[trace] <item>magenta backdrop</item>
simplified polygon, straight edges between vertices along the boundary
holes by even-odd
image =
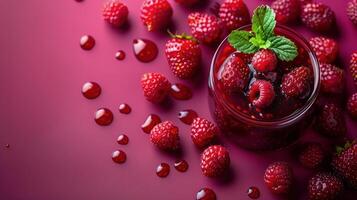
[[[101,12],[102,0],[86,0],[80,3],[73,0],[58,1],[42,0],[28,0],[24,1],[2,0],[0,4],[0,45],[0,88],[1,92],[0,107],[2,113],[0,117],[0,198],[6,200],[46,200],[85,199],[89,200],[106,199],[194,199],[197,190],[205,186],[213,188],[220,199],[248,199],[245,193],[248,186],[255,185],[261,189],[262,199],[278,199],[265,188],[262,177],[264,170],[271,161],[286,160],[292,164],[296,178],[294,193],[289,199],[306,199],[306,185],[308,178],[313,172],[302,168],[292,156],[290,150],[267,153],[254,153],[239,148],[225,141],[225,145],[229,148],[232,161],[232,176],[230,180],[212,180],[201,175],[199,164],[200,153],[191,143],[189,135],[189,126],[182,124],[177,118],[177,112],[182,109],[193,108],[201,115],[210,119],[207,101],[207,79],[210,61],[214,50],[203,46],[204,68],[202,72],[201,79],[189,84],[194,88],[194,98],[188,101],[173,101],[172,105],[165,107],[155,106],[144,100],[140,87],[139,80],[142,73],[155,71],[162,72],[173,82],[181,82],[169,71],[162,49],[168,35],[147,32],[139,20],[139,11],[142,0],[122,0],[128,5],[130,12],[130,27],[126,30],[115,30],[102,21]],[[179,127],[184,151],[183,158],[189,162],[190,167],[187,173],[179,173],[172,168],[171,174],[165,179],[158,178],[155,173],[156,166],[161,162],[173,163],[176,157],[157,151],[148,140],[148,136],[142,132],[140,126],[149,113],[157,113],[165,120],[173,120]],[[337,15],[340,33],[337,39],[341,46],[341,59],[346,69],[350,54],[356,47],[357,31],[348,20],[345,13],[347,0],[320,0],[333,8]],[[131,43],[135,37],[142,37],[154,40],[160,48],[159,58],[149,64],[144,64],[137,61],[132,54]],[[115,115],[114,123],[108,127],[98,127],[93,120],[93,114],[96,109],[103,106],[111,108]],[[96,81],[103,87],[103,94],[96,100],[86,100],[79,91],[84,81]],[[187,31],[186,17],[189,11],[170,0],[174,9],[174,21],[179,32]],[[96,39],[97,44],[92,51],[84,51],[79,48],[79,37],[84,34],[92,34]],[[111,152],[119,147],[126,151],[128,158],[125,164],[119,165],[111,162]],[[134,108],[130,115],[119,114],[118,105],[123,102],[129,103]],[[116,145],[116,138],[122,132],[130,137],[130,145],[122,146]],[[127,59],[121,62],[114,58],[115,51],[123,48],[127,53]],[[357,124],[348,119],[348,135],[356,137]],[[311,131],[302,140],[312,140],[327,141]],[[251,11],[259,4],[270,1],[246,0]],[[313,33],[300,26],[298,31],[310,38]],[[348,94],[354,91],[350,75],[348,75]],[[7,143],[11,145],[9,150],[3,146]],[[349,192],[352,197],[357,193]]]

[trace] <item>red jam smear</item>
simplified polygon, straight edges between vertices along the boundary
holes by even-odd
[[[192,124],[194,119],[198,117],[198,116],[197,112],[191,109],[186,109],[188,110],[183,110],[179,112],[178,117],[180,120],[182,122],[188,125],[191,125]]]
[[[156,172],[157,176],[161,177],[162,178],[167,177],[169,175],[170,171],[170,166],[166,163],[162,163],[157,167]]]
[[[192,98],[192,93],[191,89],[187,86],[183,84],[179,83],[177,83],[172,85],[171,84],[170,96],[174,98],[174,99],[181,100],[188,100]]]
[[[101,108],[97,110],[95,114],[95,122],[99,125],[103,126],[107,126],[111,124],[113,120],[113,114],[109,109],[105,108]]]
[[[89,35],[83,35],[80,39],[80,47],[84,50],[91,50],[95,45],[95,40],[93,36]]]
[[[82,92],[83,96],[87,98],[88,99],[94,99],[98,97],[99,95],[100,97],[101,92],[101,88],[99,84],[95,82],[86,82],[82,87]]]
[[[152,41],[147,39],[134,39],[133,44],[133,49],[135,57],[140,61],[145,63],[153,61],[157,56],[158,54],[158,48],[156,44]]]
[[[142,125],[141,127],[144,132],[148,134],[150,133],[153,127],[160,123],[161,123],[161,119],[158,115],[154,114],[150,114]]]
[[[116,163],[121,164],[126,162],[126,159],[127,157],[125,152],[121,150],[117,150],[113,152],[112,155],[112,160]]]

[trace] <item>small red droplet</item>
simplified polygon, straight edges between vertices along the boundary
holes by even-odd
[[[127,135],[123,134],[121,135],[119,135],[117,139],[117,143],[123,145],[127,145],[129,141],[129,139]]]
[[[88,99],[94,99],[98,97],[101,93],[101,88],[99,84],[95,82],[86,82],[82,87],[82,92],[83,96],[87,98]]]
[[[80,45],[83,50],[91,50],[95,45],[95,39],[90,35],[85,35],[81,37],[80,40]]]
[[[169,175],[170,171],[170,166],[166,163],[162,163],[157,167],[156,172],[157,176],[162,177],[167,177]]]
[[[9,149],[10,148],[10,144],[5,144],[5,148]]]
[[[124,60],[126,56],[125,52],[121,50],[120,50],[116,52],[115,56],[117,60]]]
[[[183,110],[179,112],[178,117],[180,120],[181,121],[186,124],[190,125],[192,124],[194,119],[198,117],[197,113],[193,110],[189,109],[187,110]]]
[[[145,39],[135,39],[133,42],[133,47],[134,53],[137,59],[142,62],[149,62],[153,60],[157,57],[158,53],[158,49],[155,43],[149,40]]]
[[[126,157],[127,157],[125,152],[121,150],[117,150],[113,152],[112,155],[112,160],[117,163],[121,164],[125,162],[126,161]]]
[[[254,186],[250,186],[252,187],[249,187],[247,191],[248,197],[250,197],[252,199],[258,199],[260,196],[260,192],[258,188]]]
[[[216,200],[216,196],[215,192],[211,189],[207,188],[202,188],[201,190],[197,192],[196,199],[197,200]]]
[[[150,114],[142,125],[141,127],[144,132],[148,134],[149,134],[153,127],[160,123],[161,123],[161,119],[158,115],[154,114]]]
[[[187,162],[188,161],[183,160],[179,160],[175,162],[174,165],[175,169],[180,172],[185,172],[187,171],[189,166]]]
[[[170,95],[175,99],[180,100],[188,100],[192,98],[192,94],[191,89],[187,86],[183,84],[179,83],[178,83],[171,85]]]
[[[124,103],[119,105],[119,109],[120,113],[125,114],[129,114],[131,112],[131,108],[128,104]]]
[[[113,114],[109,109],[105,108],[101,108],[97,110],[95,114],[95,120],[97,124],[102,126],[106,126],[111,124],[113,120]]]

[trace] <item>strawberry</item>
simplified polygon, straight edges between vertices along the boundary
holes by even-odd
[[[172,7],[171,7],[170,3],[166,0],[145,0],[142,5],[141,10],[141,19],[145,26],[147,26],[148,31],[155,31],[164,28],[171,20],[173,13]]]
[[[309,40],[309,42],[318,59],[320,63],[333,63],[336,59],[338,52],[338,46],[337,42],[333,39],[324,37],[314,37]]]
[[[275,162],[271,164],[270,164],[266,170],[264,176],[264,182],[273,193],[278,194],[288,193],[290,191],[293,179],[292,169],[290,167],[287,162]]]
[[[186,6],[191,6],[201,1],[199,0],[175,0],[175,2],[177,2],[179,4]]]
[[[160,149],[165,150],[175,150],[179,148],[179,129],[170,121],[165,121],[163,122],[158,124],[151,130],[150,135],[150,139],[152,143]]]
[[[329,173],[320,172],[310,178],[308,185],[308,191],[309,199],[312,200],[331,200],[336,199],[342,191],[343,189],[343,184],[341,180],[337,177]]]
[[[260,108],[265,108],[269,106],[274,101],[275,97],[275,93],[274,88],[270,82],[265,80],[256,80],[250,87],[250,88],[247,95],[249,100],[252,105],[257,107]]]
[[[277,65],[277,60],[278,62],[276,55],[272,50],[267,49],[263,49],[255,53],[252,59],[252,64],[255,69],[259,72],[263,72],[274,71]]]
[[[338,148],[339,152],[333,157],[332,162],[331,164],[335,172],[336,172],[344,178],[346,182],[350,184],[353,188],[357,189],[357,143],[355,142],[351,143],[347,142],[344,148]]]
[[[213,145],[204,150],[201,157],[201,169],[204,175],[208,177],[216,177],[220,175],[226,171],[229,168],[230,164],[230,157],[228,152],[226,148],[222,146],[218,145]]]
[[[163,101],[169,93],[170,89],[170,84],[168,80],[162,74],[158,73],[144,73],[141,79],[141,84],[143,91],[144,95],[148,101],[155,103],[159,103]]]
[[[309,3],[304,6],[301,13],[302,22],[309,28],[319,32],[323,32],[330,31],[333,27],[335,23],[336,19],[335,18],[335,14],[327,5],[320,3]]]
[[[285,96],[289,98],[293,97],[304,97],[310,90],[312,75],[310,68],[308,68],[303,66],[301,67],[295,68],[294,70],[283,76],[281,87],[282,92]]]
[[[119,27],[123,25],[127,20],[129,12],[127,6],[119,1],[120,0],[108,0],[104,5],[103,14],[104,20],[111,24],[111,25]]]
[[[300,13],[300,5],[298,0],[276,0],[272,3],[271,7],[275,12],[276,16],[276,20],[278,23],[285,24],[291,23],[296,21]]]
[[[191,125],[191,138],[193,142],[197,147],[202,148],[212,143],[215,138],[217,137],[218,129],[213,123],[203,118],[198,117],[194,119],[192,124]]]
[[[354,53],[353,51],[351,58],[350,65],[349,70],[350,68],[350,72],[354,81],[355,85],[357,85],[357,51],[355,51]]]
[[[248,9],[246,5],[243,0],[225,0],[221,5],[219,9],[218,15],[219,17],[225,25],[226,29],[230,32],[240,27],[245,25],[250,24],[250,14]]]
[[[352,22],[353,24],[357,26],[357,0],[352,0],[348,2],[347,7],[347,15]]]
[[[300,162],[304,167],[312,169],[316,168],[320,166],[324,160],[325,156],[325,153],[321,145],[322,144],[316,143],[306,143],[308,144],[304,144],[300,152],[298,157]]]
[[[188,79],[192,77],[199,67],[201,60],[201,50],[197,41],[192,38],[192,37],[184,35],[173,35],[173,38],[172,38],[166,42],[165,52],[167,60],[173,74],[179,78],[184,79]]]
[[[354,93],[349,99],[347,105],[347,109],[351,117],[354,117],[352,118],[357,119],[357,93]]]
[[[317,130],[323,135],[331,137],[336,137],[345,135],[346,131],[346,126],[344,116],[342,111],[340,107],[339,108],[336,104],[330,103],[326,104],[325,104],[319,112],[317,116],[316,125]]]
[[[243,90],[246,86],[249,80],[250,72],[250,70],[247,64],[245,64],[243,60],[235,54],[232,54],[231,56],[226,59],[218,73],[218,80],[222,83],[224,90],[228,93],[230,93],[237,90]]]
[[[192,34],[195,38],[204,43],[210,45],[216,43],[220,38],[222,31],[222,24],[221,20],[216,17],[216,16],[204,13],[195,12],[188,15],[188,24],[190,28]]]
[[[341,69],[331,64],[320,64],[321,76],[321,91],[327,93],[341,93],[343,92],[344,84],[344,71]]]

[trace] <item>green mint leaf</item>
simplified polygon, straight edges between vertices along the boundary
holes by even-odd
[[[244,31],[239,31],[235,30],[230,34],[228,38],[228,42],[236,49],[244,53],[249,53],[247,54],[253,53],[259,50],[259,46],[254,45],[250,40],[255,36],[250,32]]]
[[[266,40],[273,35],[273,32],[276,24],[275,15],[274,11],[268,6],[260,6],[254,10],[254,13],[252,19],[252,31],[261,37],[265,40]]]
[[[285,37],[281,36],[273,36],[268,39],[271,43],[269,49],[270,49],[275,52],[279,59],[285,61],[291,61],[295,59],[298,54],[296,45],[292,41]]]

